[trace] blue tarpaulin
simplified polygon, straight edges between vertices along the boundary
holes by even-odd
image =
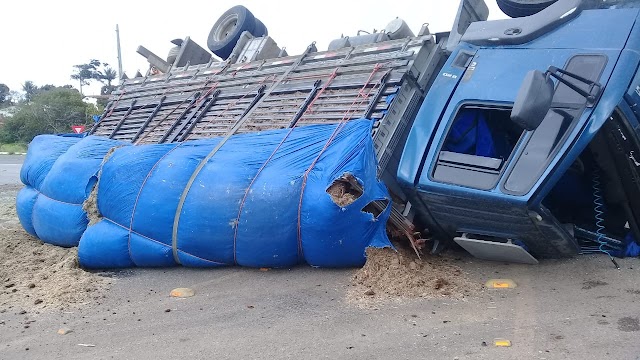
[[[112,148],[126,144],[110,139],[92,136],[84,139],[51,135],[36,136],[31,143],[21,171],[21,180],[26,186],[17,195],[16,206],[19,219],[27,232],[48,243],[67,247],[76,246],[88,223],[87,217],[82,207],[87,194],[87,185],[90,178],[96,174],[105,155]]]
[[[636,240],[631,232],[629,232],[623,241],[623,249],[619,250],[611,251],[611,255],[619,257],[636,257],[640,256],[640,246]]]
[[[305,262],[313,266],[326,267],[360,266],[365,263],[365,248],[391,246],[385,232],[390,206],[375,215],[364,208],[374,200],[391,201],[385,185],[377,179],[377,165],[371,134],[372,121],[364,119],[341,124],[321,125],[231,136],[217,151],[222,139],[216,138],[178,143],[118,147],[103,163],[104,154],[117,144],[109,144],[110,140],[91,136],[83,139],[64,138],[78,143],[46,157],[56,158],[49,178],[57,167],[61,172],[46,183],[35,187],[30,180],[17,201],[25,214],[23,225],[29,231],[28,212],[38,213],[42,226],[35,226],[35,235],[53,244],[71,244],[76,235],[81,235],[78,251],[80,265],[90,268],[106,268],[140,266],[174,266],[211,267],[233,265],[260,267],[286,267]],[[97,208],[103,219],[85,229],[87,223],[86,214],[67,210],[53,214],[33,205],[31,199],[56,188],[56,200],[79,206],[88,195],[93,184],[97,184]],[[339,205],[327,191],[337,181],[348,175],[364,190],[348,204]],[[74,172],[71,160],[79,158],[73,150],[89,141],[103,141],[104,146],[84,171]],[[61,225],[74,229],[73,236],[55,232]],[[38,228],[46,229],[44,237]]]

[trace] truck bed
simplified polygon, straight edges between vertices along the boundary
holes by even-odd
[[[243,63],[212,62],[200,65],[175,68],[166,74],[128,79],[114,92],[99,122],[91,129],[90,133],[137,144],[178,142],[188,140],[310,125],[337,123],[367,117],[374,121],[372,134],[379,164],[378,171],[396,201],[390,220],[410,238],[414,226],[400,214],[405,208],[406,198],[396,181],[397,164],[403,149],[397,145],[405,141],[425,93],[446,58],[443,42],[437,43],[432,35],[417,37],[344,48],[335,51],[315,52],[314,43],[301,55]]]
[[[302,55],[229,65],[220,62],[177,68],[166,74],[124,80],[121,86],[111,96],[110,102],[100,120],[91,130],[93,134],[140,144],[173,142],[227,135],[235,125],[240,125],[234,133],[244,133],[316,124],[337,123],[359,118],[369,118],[375,121],[373,134],[382,168],[385,168],[399,140],[408,130],[434,70],[442,59],[442,51],[431,36],[426,36],[385,42],[324,52],[309,52]]]

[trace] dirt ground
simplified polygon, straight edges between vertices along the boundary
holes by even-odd
[[[351,280],[351,285],[347,293],[347,298],[350,303],[365,307],[371,307],[387,302],[418,298],[464,299],[468,297],[477,296],[478,292],[482,291],[482,286],[470,280],[465,272],[458,266],[454,264],[455,259],[449,256],[439,257],[424,255],[419,259],[416,255],[406,244],[395,243],[396,250],[388,248],[380,249],[371,248],[367,250],[367,261],[364,267],[356,271]]]
[[[41,311],[48,309],[67,310],[99,302],[115,279],[103,276],[99,273],[85,271],[78,266],[76,248],[63,248],[46,244],[26,233],[18,221],[15,206],[15,197],[21,186],[15,185],[0,185],[0,262],[0,310]],[[367,249],[367,264],[353,274],[346,296],[347,302],[363,307],[371,307],[391,301],[418,298],[447,298],[460,299],[475,295],[482,287],[469,280],[463,270],[452,263],[452,258],[427,256],[419,259],[413,251],[400,243],[396,243],[396,249]]]
[[[46,244],[26,233],[21,226],[17,218],[15,204],[15,197],[21,186],[13,185],[0,185],[0,312],[11,310],[24,311],[40,311],[53,308],[64,310],[74,308],[98,301],[103,298],[105,291],[114,280],[80,269],[77,262],[77,248],[68,249]]]
[[[136,269],[99,273],[85,272],[77,267],[74,250],[47,246],[23,232],[15,216],[15,196],[20,186],[0,184],[0,359],[156,359],[160,358],[275,359],[492,359],[640,359],[640,266],[637,259],[620,259],[621,270],[616,270],[605,256],[592,255],[562,260],[543,260],[536,266],[479,261],[463,253],[452,252],[440,257],[425,257],[419,262],[410,249],[398,246],[398,253],[387,250],[369,250],[369,262],[361,269],[317,269],[306,266],[265,271],[234,267],[218,269]],[[511,278],[518,286],[514,289],[484,289],[481,285],[491,278]],[[193,297],[184,299],[169,297],[172,288],[187,287],[196,291]],[[511,340],[511,347],[495,346],[497,338]],[[0,179],[4,170],[0,162]]]

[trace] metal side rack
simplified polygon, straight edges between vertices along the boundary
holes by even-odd
[[[407,201],[396,181],[397,162],[402,152],[401,144],[406,139],[422,99],[435,73],[446,57],[445,44],[437,43],[432,35],[417,37],[344,48],[333,51],[316,52],[312,43],[302,55],[235,64],[218,62],[172,69],[169,73],[125,80],[113,94],[99,122],[91,129],[90,133],[137,144],[166,143],[228,135],[230,133],[245,133],[318,124],[337,123],[354,119],[367,118],[374,121],[372,134],[379,164],[379,173],[397,200]],[[413,231],[413,226],[400,214],[405,204],[393,210],[392,221],[403,223],[407,233]]]

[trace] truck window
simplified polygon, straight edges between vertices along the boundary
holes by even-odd
[[[509,119],[510,108],[488,108],[465,106],[458,113],[444,143],[443,150],[458,153],[500,159],[504,160],[508,158],[523,131]]]
[[[582,96],[564,84],[561,83],[557,85],[553,100],[552,107],[540,125],[533,133],[518,157],[512,170],[507,176],[504,186],[504,191],[513,194],[522,195],[530,191],[536,182],[554,158],[561,147],[565,143],[587,107],[587,99]],[[598,81],[608,60],[604,55],[596,54],[592,55],[575,55],[567,63],[564,69],[592,81]],[[586,86],[578,82],[573,82],[577,86]]]
[[[523,134],[523,130],[510,120],[510,107],[502,107],[466,104],[460,108],[448,132],[438,157],[438,161],[433,173],[434,180],[482,189],[489,189],[495,186],[507,160],[511,155],[516,144]]]

